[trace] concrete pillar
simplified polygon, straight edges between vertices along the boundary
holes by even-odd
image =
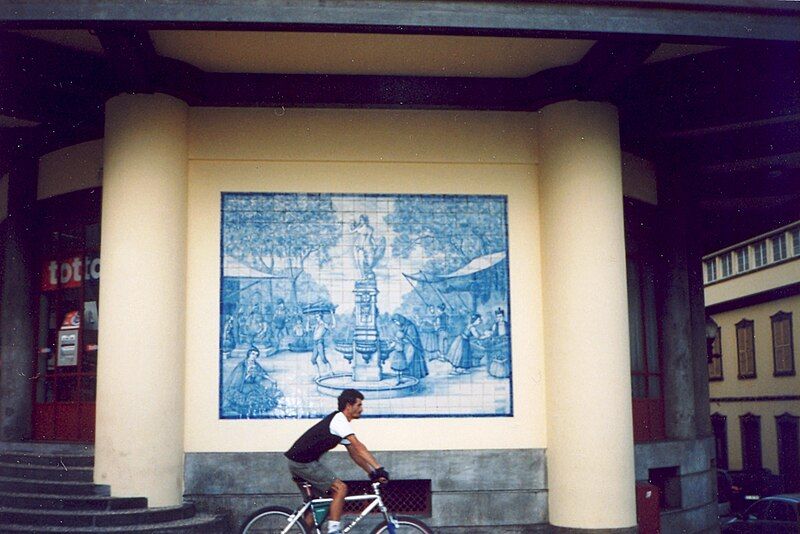
[[[0,441],[17,441],[31,437],[31,431],[33,358],[35,349],[37,317],[35,296],[38,267],[34,264],[35,254],[34,205],[35,207],[38,173],[38,160],[33,158],[19,160],[9,173],[7,218],[0,225],[0,244],[3,248],[0,267]]]
[[[106,103],[101,251],[103,267],[99,307],[99,350],[97,386],[95,482],[111,485],[112,496],[146,496],[151,506],[175,505],[182,501],[184,408],[185,294],[187,223],[187,105],[166,95],[120,95]]]
[[[660,349],[664,373],[665,430],[668,438],[677,439],[694,439],[696,435],[695,406],[695,375],[692,314],[689,281],[687,273],[688,262],[687,207],[686,189],[679,177],[660,176],[658,186],[659,210],[658,239],[663,269],[658,287],[660,304],[661,344]]]
[[[703,256],[702,244],[699,236],[703,235],[703,226],[698,216],[699,210],[694,202],[687,207],[688,235],[688,255],[687,259],[688,275],[688,283],[692,322],[692,338],[691,342],[693,366],[694,390],[695,429],[697,438],[707,438],[713,436],[710,416],[708,364],[706,354],[707,350],[705,333],[706,319],[704,296],[702,254]]]
[[[617,110],[612,105],[571,101],[550,105],[541,111],[539,134],[539,170],[547,392],[547,451],[550,524],[561,528],[635,532],[636,519],[634,457],[623,204]]]

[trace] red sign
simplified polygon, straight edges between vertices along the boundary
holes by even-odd
[[[44,262],[41,273],[41,287],[42,291],[50,291],[62,288],[72,288],[81,286],[85,280],[98,280],[100,276],[100,257],[77,256],[59,261],[53,260]]]

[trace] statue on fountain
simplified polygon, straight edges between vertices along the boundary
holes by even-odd
[[[374,230],[370,224],[367,215],[362,214],[357,221],[351,221],[350,232],[356,234],[353,252],[354,256],[354,261],[360,272],[362,280],[373,280],[375,277],[374,268],[384,255],[386,246],[385,236],[376,241],[373,235]]]

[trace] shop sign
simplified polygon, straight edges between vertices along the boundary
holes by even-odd
[[[99,256],[75,256],[75,257],[64,259],[59,261],[55,260],[46,261],[42,266],[41,277],[41,291],[52,291],[61,288],[69,288],[80,287],[85,280],[98,280],[100,276],[100,260]]]

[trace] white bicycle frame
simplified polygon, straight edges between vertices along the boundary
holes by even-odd
[[[379,488],[380,483],[376,482],[372,484],[374,494],[363,494],[345,497],[345,502],[373,500],[359,515],[342,530],[342,534],[348,533],[376,507],[380,509],[387,521],[393,521],[381,497]],[[304,503],[304,505],[290,516],[287,526],[283,529],[281,534],[287,534],[290,530],[314,504],[332,503],[333,498],[316,498]],[[322,525],[317,525],[315,520],[315,529],[317,534],[321,534],[319,528]]]

